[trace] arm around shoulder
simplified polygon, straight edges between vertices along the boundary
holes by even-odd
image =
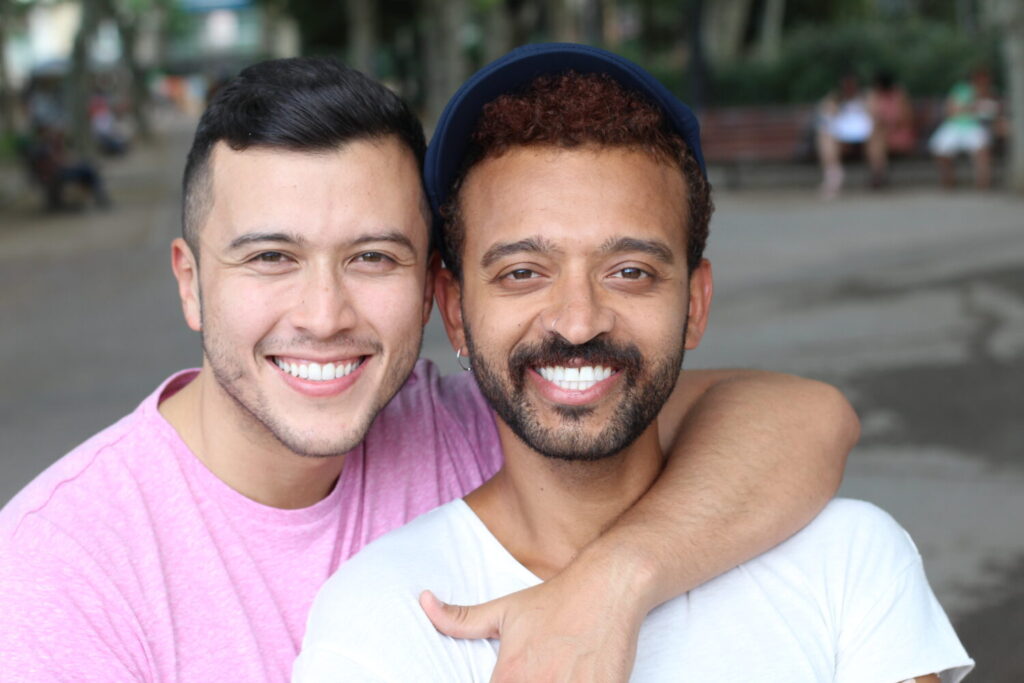
[[[644,573],[652,583],[647,590],[654,605],[685,592],[780,543],[805,526],[825,506],[838,489],[848,453],[859,437],[859,422],[850,403],[835,387],[821,382],[785,374],[751,370],[702,370],[682,372],[676,389],[659,416],[660,439],[669,459],[664,472],[648,493],[605,535],[625,552],[631,549],[651,565]]]

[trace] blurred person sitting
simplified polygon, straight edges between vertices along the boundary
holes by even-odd
[[[991,151],[993,136],[998,119],[1000,106],[992,88],[990,72],[984,68],[973,70],[969,81],[956,82],[946,100],[946,118],[939,126],[929,140],[929,148],[937,159],[942,186],[949,188],[956,185],[954,162],[957,155],[965,153],[971,156],[974,169],[975,185],[979,188],[988,188],[991,184]]]
[[[914,123],[912,106],[905,90],[897,83],[893,74],[887,71],[879,71],[867,96],[867,107],[873,122],[873,130],[867,144],[867,153],[869,165],[872,170],[872,185],[877,188],[888,183],[888,162],[891,154],[909,154],[915,149],[917,142],[917,135]]]
[[[90,126],[93,137],[100,152],[107,156],[120,156],[127,152],[129,147],[129,139],[124,131],[112,106],[108,95],[98,89],[89,100],[89,114]]]
[[[96,206],[106,208],[110,206],[110,199],[105,189],[102,177],[94,165],[85,160],[71,160],[67,154],[63,131],[58,127],[38,123],[25,143],[24,154],[32,180],[40,185],[44,190],[47,210],[55,211],[73,207],[66,201],[65,190],[67,186],[76,186],[90,195]]]
[[[816,146],[823,173],[821,192],[824,198],[831,199],[838,195],[843,183],[842,155],[845,150],[854,145],[865,145],[871,139],[874,126],[865,95],[861,90],[857,76],[847,72],[840,80],[838,88],[827,95],[819,105],[817,119]],[[873,172],[879,171],[873,167]]]

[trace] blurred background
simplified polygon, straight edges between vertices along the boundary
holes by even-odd
[[[915,537],[933,586],[979,665],[972,681],[1024,681],[1024,375],[1024,3],[1019,0],[467,0],[344,0],[0,0],[0,505],[54,459],[130,410],[172,371],[201,363],[198,339],[184,326],[170,269],[168,243],[180,232],[179,179],[195,124],[210,93],[243,66],[266,57],[334,55],[386,82],[414,105],[428,129],[454,90],[471,72],[519,43],[558,39],[604,46],[640,62],[698,111],[716,204],[708,253],[715,267],[716,295],[709,333],[687,360],[690,367],[747,366],[798,373],[835,383],[853,400],[863,423],[863,439],[850,458],[842,494],[874,501],[892,513]],[[449,373],[458,368],[435,316],[427,330],[423,352]]]

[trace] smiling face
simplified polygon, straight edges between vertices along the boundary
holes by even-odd
[[[182,239],[174,243],[174,265],[188,323],[203,335],[204,372],[212,373],[229,415],[211,416],[240,429],[266,430],[291,451],[300,455],[327,456],[347,452],[362,439],[374,417],[403,384],[418,356],[423,326],[429,314],[431,289],[427,280],[428,232],[418,169],[413,155],[394,138],[352,142],[325,152],[296,152],[264,148],[235,151],[219,142],[212,156],[212,206],[199,234],[201,270]]]
[[[703,332],[711,291],[710,267],[705,260],[691,275],[686,271],[686,188],[680,169],[642,152],[619,148],[529,146],[516,148],[471,168],[458,197],[465,233],[462,282],[447,272],[442,277],[442,308],[453,344],[469,347],[473,369],[482,390],[504,423],[528,446],[549,457],[578,460],[595,459],[618,453],[649,427],[675,385],[685,348],[695,348]]]

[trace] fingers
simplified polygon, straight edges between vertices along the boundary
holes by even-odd
[[[419,597],[419,603],[435,628],[442,633],[451,637],[471,639],[488,638],[499,638],[501,619],[500,599],[474,606],[450,605],[441,601],[430,590],[424,590]]]

